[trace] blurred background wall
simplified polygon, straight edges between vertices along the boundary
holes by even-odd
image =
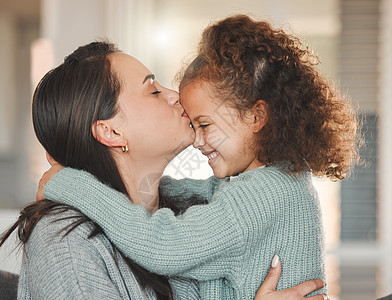
[[[7,228],[15,219],[20,208],[35,199],[35,190],[41,174],[48,168],[43,150],[36,140],[32,129],[30,111],[31,94],[36,84],[46,71],[62,62],[63,58],[79,46],[97,39],[106,38],[116,43],[124,51],[138,58],[154,72],[161,84],[177,89],[174,75],[194,53],[203,28],[213,21],[235,13],[246,13],[258,18],[263,18],[297,35],[318,54],[322,62],[319,70],[334,81],[351,97],[364,121],[364,132],[367,146],[361,153],[367,164],[355,169],[351,177],[339,184],[314,179],[321,196],[328,249],[328,280],[331,299],[373,299],[392,293],[392,108],[392,0],[244,0],[240,1],[228,0],[56,0],[0,0],[0,230]],[[212,174],[204,158],[189,147],[168,166],[166,173],[176,177],[206,178]],[[9,243],[8,248],[0,250],[0,268],[18,273],[20,265],[20,253],[10,253],[14,245]]]

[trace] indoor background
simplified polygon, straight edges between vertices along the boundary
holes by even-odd
[[[315,179],[322,203],[328,254],[327,258],[329,291],[332,299],[373,299],[392,293],[392,50],[392,1],[384,0],[197,0],[0,0],[0,231],[5,230],[17,217],[19,209],[35,199],[35,193],[40,176],[48,167],[43,149],[34,137],[31,121],[31,94],[38,81],[46,71],[62,62],[63,58],[80,45],[104,38],[116,43],[120,49],[136,57],[155,73],[161,84],[176,89],[175,74],[194,54],[203,28],[213,21],[237,13],[244,13],[270,21],[275,25],[295,34],[319,56],[322,62],[320,71],[340,86],[351,98],[364,122],[363,131],[367,144],[361,153],[366,163],[355,169],[352,175],[341,183],[336,183]],[[166,173],[178,178],[184,177],[205,178],[212,174],[204,158],[189,147],[168,166]],[[19,273],[21,252],[11,252],[15,245],[9,242],[0,252],[0,269]]]

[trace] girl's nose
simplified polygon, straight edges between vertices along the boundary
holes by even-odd
[[[195,138],[193,143],[193,147],[199,149],[200,151],[205,144],[205,142],[202,130],[198,129],[195,129]]]

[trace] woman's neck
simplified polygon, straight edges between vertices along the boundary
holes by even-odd
[[[144,205],[151,213],[155,212],[159,207],[159,183],[166,165],[153,163],[151,161],[147,164],[124,157],[118,160],[118,165],[120,173],[126,187],[131,200],[135,204]]]

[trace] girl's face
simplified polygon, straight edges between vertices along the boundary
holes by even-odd
[[[202,153],[208,157],[208,161],[213,170],[215,176],[219,178],[236,175],[242,172],[252,169],[261,165],[256,158],[254,144],[255,136],[250,126],[251,120],[246,116],[241,119],[238,111],[227,104],[227,102],[223,102],[212,95],[210,87],[208,83],[203,81],[195,81],[187,85],[180,91],[181,99],[181,103],[190,117],[192,123],[196,134],[193,146],[199,149]]]
[[[152,162],[163,158],[169,161],[181,151],[191,144],[195,135],[190,127],[190,121],[179,101],[178,93],[172,90],[165,88],[158,83],[151,71],[144,66],[140,61],[128,55],[121,53],[113,53],[110,58],[113,71],[119,77],[121,86],[120,93],[118,100],[119,110],[113,120],[118,131],[123,133],[123,138],[127,141],[130,153],[134,159]]]

